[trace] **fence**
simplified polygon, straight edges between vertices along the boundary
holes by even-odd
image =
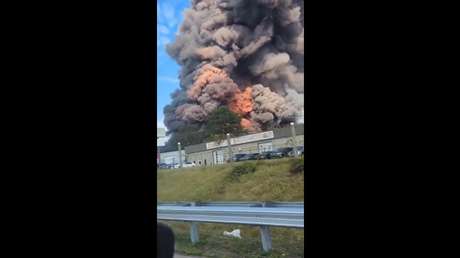
[[[177,203],[160,203],[157,207],[157,220],[163,220],[191,222],[191,228],[190,233],[192,244],[199,241],[198,222],[211,223],[239,224],[259,226],[260,228],[263,251],[270,251],[272,248],[271,237],[269,227],[277,227],[304,228],[304,204],[299,202],[219,202],[197,203],[175,202]]]

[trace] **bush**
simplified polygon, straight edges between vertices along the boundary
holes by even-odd
[[[229,174],[231,180],[238,180],[240,176],[251,173],[254,173],[256,169],[256,164],[251,162],[247,162],[236,166],[231,170],[230,175]]]
[[[293,174],[299,174],[304,172],[304,157],[300,157],[302,158],[293,159],[291,163],[290,169],[290,173]]]

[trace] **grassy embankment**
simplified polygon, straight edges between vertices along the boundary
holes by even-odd
[[[159,170],[157,174],[158,193],[157,197],[158,201],[304,201],[304,172],[294,174],[290,172],[294,159],[282,159],[280,160],[252,161],[203,168],[205,167],[171,170]],[[259,228],[250,226],[225,224],[213,224],[203,223],[199,224],[200,242],[193,246],[190,241],[189,224],[178,222],[165,222],[174,230],[176,237],[176,248],[178,252],[190,255],[197,255],[205,257],[233,258],[276,257],[303,257],[304,252],[303,235],[304,231],[299,229],[279,228],[271,227],[273,251],[267,254],[262,252],[261,247]],[[231,177],[236,166],[242,165],[255,168],[254,172]],[[236,239],[223,236],[223,230],[230,231],[237,228],[241,230],[242,239]]]

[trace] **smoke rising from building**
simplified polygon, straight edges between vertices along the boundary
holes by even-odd
[[[225,106],[242,117],[241,125],[251,131],[259,131],[269,125],[284,124],[295,120],[296,115],[300,114],[304,107],[303,99],[304,89],[304,1],[288,0],[193,0],[191,7],[184,12],[184,21],[174,43],[167,45],[167,52],[181,67],[179,78],[181,88],[172,95],[172,103],[165,107],[165,124],[172,133],[191,123],[204,125],[209,113],[221,106]]]

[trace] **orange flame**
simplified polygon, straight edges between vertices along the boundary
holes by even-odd
[[[242,92],[239,90],[236,92],[229,104],[229,109],[233,112],[244,116],[251,112],[253,110],[252,87],[248,87]]]
[[[240,123],[243,128],[246,129],[252,129],[253,125],[253,122],[252,124],[251,120],[244,118],[242,118]]]
[[[194,79],[195,80],[192,86],[188,89],[187,94],[188,98],[193,100],[197,100],[200,95],[202,91],[208,84],[221,81],[229,78],[228,74],[223,70],[218,68],[211,65],[205,65]],[[247,116],[253,109],[252,87],[247,87],[242,91],[238,88],[229,103],[228,101],[228,106],[231,111],[238,114],[242,116]],[[253,130],[254,126],[253,122],[249,119],[245,118],[242,118],[240,123],[242,127],[246,129]]]

